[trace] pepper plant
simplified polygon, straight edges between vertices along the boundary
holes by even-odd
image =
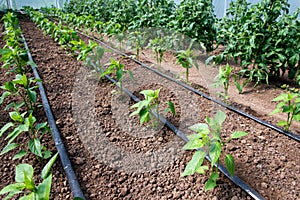
[[[41,143],[42,138],[46,133],[50,132],[50,128],[48,127],[47,122],[41,123],[36,123],[36,119],[31,112],[28,116],[28,112],[20,113],[18,110],[21,104],[15,104],[14,107],[15,111],[10,112],[9,114],[12,121],[4,125],[0,130],[0,138],[6,133],[8,133],[4,140],[8,140],[7,144],[2,150],[0,154],[1,155],[5,154],[14,149],[18,147],[22,148],[13,158],[13,160],[21,158],[27,154],[27,148],[34,154],[39,158],[46,159],[51,156],[51,152],[46,149]],[[19,144],[14,142],[18,136],[24,134],[28,137],[29,141],[26,148],[26,143]]]
[[[279,113],[284,113],[288,114],[286,120],[281,120],[278,122],[278,126],[280,126],[284,128],[284,130],[288,131],[294,120],[295,121],[300,121],[300,95],[298,89],[290,88],[286,85],[283,85],[282,88],[286,89],[287,92],[281,94],[272,100],[274,102],[278,102],[276,109],[270,114],[273,115]]]
[[[225,91],[217,94],[223,97],[224,102],[228,102],[227,101],[229,97],[228,91],[230,83],[230,79],[232,71],[232,69],[228,63],[225,67],[220,66],[219,69],[219,73],[215,78],[215,82],[214,86],[216,87],[223,86],[224,90]]]
[[[213,189],[216,185],[217,179],[219,178],[218,167],[222,153],[222,148],[233,139],[237,139],[247,135],[247,132],[237,131],[231,134],[230,137],[225,140],[221,137],[222,126],[226,118],[226,114],[219,110],[214,117],[215,118],[206,117],[206,123],[198,123],[188,128],[197,133],[188,136],[189,141],[184,145],[183,149],[188,150],[196,150],[192,158],[186,166],[182,176],[192,175],[195,173],[204,174],[207,169],[208,171],[210,166],[204,165],[204,160],[207,154],[211,161],[210,171],[210,175],[208,179],[205,184],[205,190]],[[230,154],[225,154],[225,161],[226,167],[231,176],[234,177],[235,164],[233,156]]]
[[[137,103],[131,106],[131,108],[136,108],[136,110],[130,114],[130,116],[139,115],[140,120],[140,124],[146,123],[153,119],[153,127],[157,126],[160,119],[159,118],[159,103],[160,105],[159,99],[159,95],[161,88],[154,90],[144,90],[139,93],[143,94],[145,99],[140,101]],[[169,108],[167,111],[171,111],[174,116],[176,113],[174,105],[171,101],[168,102]],[[155,118],[152,111],[155,111],[157,116],[156,120],[152,118]]]
[[[3,84],[0,88],[6,91],[1,95],[0,100],[0,104],[2,104],[5,98],[9,96],[17,96],[21,97],[22,101],[21,104],[26,106],[27,110],[32,113],[37,102],[37,96],[36,89],[39,87],[35,84],[38,82],[41,82],[41,80],[27,77],[26,74],[20,75],[22,74],[17,74],[14,80],[6,82],[4,86]]]
[[[57,158],[58,154],[57,152],[51,159],[50,159],[43,169],[41,175],[42,182],[38,185],[36,185],[34,179],[35,179],[34,174],[34,170],[32,166],[28,164],[20,164],[16,166],[15,175],[15,183],[8,185],[5,187],[0,191],[0,195],[2,195],[8,193],[8,194],[5,198],[5,199],[9,199],[18,194],[18,195],[23,194],[23,196],[19,199],[26,200],[38,199],[43,200],[49,200],[50,196],[50,192],[52,183],[52,178],[51,169]]]
[[[100,78],[104,77],[106,75],[110,74],[115,73],[116,77],[118,81],[117,85],[118,84],[121,90],[121,94],[123,91],[123,85],[122,87],[123,76],[127,73],[128,73],[133,81],[134,78],[132,72],[130,70],[126,70],[124,69],[124,65],[120,63],[121,62],[114,59],[112,57],[111,60],[109,64],[109,66],[102,74],[101,72]]]
[[[82,40],[76,41],[78,40],[71,40],[73,41],[69,41],[71,42],[69,43],[73,45],[72,50],[74,51],[78,50],[79,52],[78,57],[77,55],[77,60],[85,60],[89,53],[93,51],[93,50],[97,45],[97,43],[90,40],[89,39],[89,43],[87,44]]]
[[[159,65],[159,69],[161,67],[161,63],[163,58],[163,56],[167,49],[167,45],[165,43],[164,39],[161,37],[156,37],[158,38],[151,39],[148,46],[150,47],[155,54],[155,56],[156,60]]]
[[[176,52],[176,57],[177,59],[176,64],[180,63],[182,67],[186,69],[186,81],[189,82],[188,80],[189,74],[189,69],[193,67],[194,65],[198,70],[198,65],[197,61],[194,61],[193,50],[189,49],[185,50],[181,50]]]
[[[129,41],[131,47],[136,50],[136,59],[140,59],[139,58],[140,51],[144,49],[147,38],[145,32],[135,31],[131,32],[130,32],[128,37]]]

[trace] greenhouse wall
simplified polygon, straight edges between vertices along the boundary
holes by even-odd
[[[19,9],[23,7],[24,6],[30,6],[34,8],[38,8],[48,6],[54,6],[59,8],[63,8],[65,2],[69,2],[69,0],[8,0],[9,3],[11,7],[15,9]],[[219,19],[225,15],[226,10],[229,6],[231,0],[213,0],[213,1],[215,8],[216,15]],[[300,0],[288,0],[291,5],[290,11],[292,12],[296,11],[297,8],[300,7]],[[5,0],[0,0],[0,10],[6,9],[7,7],[7,1]],[[248,2],[253,3],[257,3],[261,0],[248,0]],[[181,0],[173,0],[177,3],[180,3]]]

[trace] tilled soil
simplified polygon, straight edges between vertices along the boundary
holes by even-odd
[[[32,22],[22,19],[21,26],[34,59],[38,66],[38,70],[43,80],[50,103],[76,174],[87,199],[236,199],[252,199],[248,195],[222,175],[218,182],[218,186],[213,190],[204,192],[204,184],[208,176],[196,175],[185,177],[180,176],[193,153],[181,150],[183,143],[168,129],[159,125],[156,129],[151,127],[151,123],[147,126],[139,126],[137,118],[129,116],[133,102],[119,91],[107,80],[98,80],[97,74],[90,70],[75,58],[69,55],[40,30],[36,28]],[[226,111],[227,117],[224,127],[224,138],[236,130],[248,131],[248,135],[242,139],[233,141],[226,147],[225,152],[234,154],[236,165],[236,174],[260,193],[267,199],[299,199],[299,183],[300,177],[299,144],[275,132],[231,112]],[[127,69],[131,69],[135,76],[135,80],[131,81],[128,77],[124,77],[124,86],[137,94],[144,89],[156,89],[162,87],[162,101],[172,100],[179,111],[172,122],[182,130],[188,133],[187,127],[195,123],[204,121],[205,117],[214,113],[221,108],[204,99],[194,95],[171,82],[165,80],[126,59],[120,57],[111,52],[106,52],[102,62],[106,64],[111,56],[123,61]],[[54,179],[51,194],[51,199],[71,199],[70,191],[59,162],[53,168]],[[11,162],[9,156],[1,156],[1,181],[0,188],[12,182],[15,163]],[[172,119],[171,114],[167,114],[166,119]],[[1,119],[6,116],[1,110]],[[49,141],[49,146],[54,143]],[[8,121],[7,117],[2,120]]]

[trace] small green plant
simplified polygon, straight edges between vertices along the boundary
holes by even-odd
[[[116,74],[116,77],[118,81],[117,85],[118,84],[121,90],[121,94],[123,91],[123,85],[122,83],[124,74],[128,73],[133,81],[134,78],[132,72],[130,70],[126,70],[124,69],[124,65],[120,63],[121,62],[114,59],[112,57],[111,60],[109,64],[109,66],[102,74],[101,72],[100,78],[104,77],[106,75],[114,73]]]
[[[221,138],[222,125],[226,118],[226,114],[219,110],[216,114],[214,118],[206,117],[206,123],[200,123],[194,125],[188,128],[197,133],[188,136],[189,141],[184,145],[183,149],[188,150],[197,150],[194,154],[192,158],[186,166],[182,176],[192,175],[195,173],[204,174],[206,170],[209,170],[209,166],[203,165],[204,160],[207,154],[211,161],[211,171],[210,176],[205,185],[205,190],[209,190],[216,187],[216,182],[219,177],[218,170],[218,166],[220,162],[220,158],[222,154],[222,147],[232,140],[248,135],[246,132],[239,131],[232,133],[230,137],[226,141]],[[233,156],[230,154],[225,155],[225,161],[226,167],[228,171],[233,178],[234,175],[235,165]]]
[[[140,50],[143,50],[144,47],[146,42],[146,34],[142,32],[136,31],[129,33],[129,38],[130,46],[136,50],[136,59],[139,59]]]
[[[28,149],[39,158],[46,159],[51,156],[51,152],[46,149],[46,147],[42,146],[41,141],[43,135],[51,131],[46,122],[42,123],[36,123],[36,119],[31,112],[27,118],[26,116],[28,112],[20,113],[18,110],[21,104],[14,104],[15,111],[9,113],[12,122],[9,122],[3,126],[0,130],[0,137],[4,136],[4,133],[8,132],[7,137],[6,135],[5,140],[8,140],[7,145],[1,150],[0,155],[5,154],[18,147],[23,147],[13,158],[13,160],[18,159],[26,155],[27,151],[23,149]],[[28,147],[25,147],[26,143],[18,144],[14,142],[17,137],[21,135],[21,134],[25,134],[29,138]],[[11,130],[13,131],[8,131]]]
[[[88,55],[84,61],[85,61],[85,65],[92,68],[93,69],[97,72],[101,74],[105,71],[104,70],[102,66],[100,61],[103,56],[105,51],[103,47],[99,46],[96,46],[93,51],[93,52]]]
[[[43,169],[41,175],[42,180],[43,180],[40,184],[36,186],[34,182],[34,170],[32,166],[28,164],[20,164],[16,166],[15,179],[15,183],[8,185],[5,187],[0,191],[0,195],[2,195],[8,193],[8,195],[4,198],[7,199],[11,199],[14,195],[21,194],[25,194],[19,199],[26,200],[49,200],[51,187],[52,183],[52,174],[50,173],[51,169],[57,158],[58,154],[57,152],[51,159],[50,159]]]
[[[230,83],[230,80],[232,69],[228,63],[225,67],[220,66],[219,69],[219,73],[215,78],[215,82],[214,86],[217,87],[221,86],[222,85],[224,89],[224,92],[222,93],[218,93],[219,96],[223,97],[224,102],[228,102],[227,101],[229,97],[228,91]]]
[[[280,126],[284,128],[284,130],[288,131],[293,121],[300,121],[300,97],[298,89],[290,88],[286,85],[283,85],[282,88],[287,90],[287,92],[281,94],[272,100],[274,102],[278,102],[276,109],[270,114],[273,115],[281,112],[287,114],[287,118],[288,119],[279,121],[278,126]]]
[[[76,41],[78,40],[73,40],[69,42],[73,45],[72,49],[75,53],[75,51],[79,51],[78,58],[77,56],[77,60],[85,60],[89,53],[93,51],[93,50],[97,45],[97,43],[89,40],[89,44],[87,44],[82,40]]]
[[[194,65],[198,70],[198,63],[193,61],[193,50],[189,49],[185,50],[181,50],[176,52],[176,57],[177,59],[176,64],[180,63],[182,67],[186,69],[186,81],[189,82],[188,80],[189,74],[189,69],[193,67]]]
[[[243,90],[245,87],[249,82],[249,80],[247,79],[241,82],[243,83],[241,83],[240,84],[239,79],[235,73],[233,76],[234,77],[234,81],[235,85],[239,92],[239,94],[242,94],[243,92]]]
[[[164,39],[160,37],[156,38],[151,40],[150,41],[149,45],[151,49],[152,49],[155,54],[155,56],[156,60],[159,65],[159,69],[161,67],[161,63],[163,58],[163,56],[167,49],[167,47],[166,47]]]
[[[6,91],[1,95],[0,100],[0,104],[2,104],[5,98],[9,96],[17,96],[21,97],[22,101],[21,103],[26,106],[26,108],[29,112],[33,112],[35,105],[37,102],[37,96],[36,89],[39,87],[35,84],[42,81],[38,79],[28,78],[27,78],[26,74],[20,75],[22,74],[17,74],[14,80],[6,82],[5,85],[1,86],[0,88]],[[9,105],[13,105],[13,102],[12,104]]]
[[[139,93],[143,94],[145,99],[131,106],[131,108],[137,108],[134,112],[130,114],[130,116],[139,115],[140,120],[140,124],[146,123],[150,121],[151,119],[155,118],[151,112],[155,111],[157,115],[157,118],[153,120],[153,126],[155,126],[158,124],[159,120],[159,103],[160,105],[159,99],[159,95],[161,88],[160,88],[156,90],[144,90]],[[169,107],[170,108],[165,111],[171,111],[173,114],[174,115],[176,114],[174,105],[170,100],[168,103]]]

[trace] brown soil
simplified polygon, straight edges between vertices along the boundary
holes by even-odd
[[[196,175],[185,177],[180,176],[193,153],[181,150],[183,143],[166,128],[158,126],[158,130],[137,124],[137,119],[128,117],[132,101],[118,92],[115,86],[106,80],[99,81],[96,74],[74,58],[69,55],[40,30],[31,22],[23,18],[21,25],[24,34],[45,86],[48,97],[59,129],[67,149],[76,174],[87,199],[227,199],[252,199],[248,195],[222,175],[215,190],[204,192],[204,184],[207,179],[205,175]],[[260,193],[267,199],[300,199],[300,193],[298,185],[300,180],[299,172],[300,168],[299,154],[300,144],[264,127],[226,110],[228,116],[224,126],[224,138],[236,130],[248,131],[248,135],[242,139],[233,141],[226,147],[225,152],[234,154],[236,165],[236,174]],[[187,127],[195,123],[203,121],[207,115],[212,115],[219,107],[204,99],[194,95],[171,82],[167,81],[148,71],[143,69],[129,60],[118,56],[111,52],[106,52],[102,63],[108,63],[110,56],[120,60],[135,74],[135,81],[131,81],[128,77],[124,78],[124,86],[137,94],[143,89],[155,89],[159,87],[163,87],[161,96],[163,101],[171,99],[179,110],[174,122],[180,129],[189,133]],[[71,193],[59,161],[58,161],[53,168],[54,179],[51,194],[51,199],[71,199]],[[0,156],[1,161],[0,165],[1,179],[0,188],[13,182],[15,162],[11,162],[11,155]],[[0,115],[2,125],[9,120],[6,113],[1,108]],[[21,161],[32,163],[33,158],[25,158]],[[265,117],[265,113],[258,109],[257,114]],[[53,148],[53,142],[48,138],[49,148]],[[38,172],[42,165],[35,163]],[[4,146],[3,139],[1,139],[0,148]],[[6,80],[1,77],[1,85]],[[169,113],[166,118],[172,118]],[[209,69],[204,71],[209,74]],[[252,94],[247,92],[245,96]],[[264,99],[270,98],[264,95]],[[207,88],[207,84],[202,85]]]

